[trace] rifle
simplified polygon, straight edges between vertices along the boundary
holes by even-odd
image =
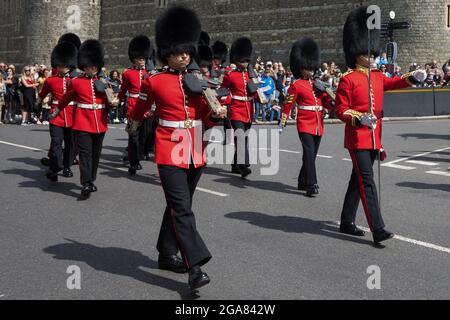
[[[253,86],[248,86],[252,89],[249,90],[251,94],[256,92],[252,92],[254,87],[257,86],[256,91],[257,94],[260,102],[262,103],[260,104],[265,104],[269,103],[269,101],[264,93],[264,92],[261,87],[260,89],[260,84],[258,78],[258,77],[252,65],[250,64],[249,63],[247,70],[248,68],[248,73],[250,78],[252,81]]]

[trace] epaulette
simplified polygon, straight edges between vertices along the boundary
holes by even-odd
[[[354,72],[354,70],[350,70],[348,71],[341,76],[344,77]]]

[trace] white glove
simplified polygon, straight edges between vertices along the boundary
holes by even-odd
[[[427,76],[427,72],[425,70],[421,69],[414,71],[412,74],[415,79],[420,82],[424,82],[426,80]]]
[[[377,120],[376,116],[368,114],[366,115],[364,115],[360,120],[361,125],[366,126],[372,129],[376,129],[377,124]]]

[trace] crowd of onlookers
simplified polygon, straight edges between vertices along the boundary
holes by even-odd
[[[15,123],[24,125],[39,124],[48,124],[49,105],[50,101],[48,97],[40,104],[36,104],[38,94],[51,70],[44,65],[37,64],[26,66],[19,71],[12,65],[0,63],[0,124],[9,123]],[[289,69],[284,67],[283,63],[278,61],[263,60],[259,57],[254,66],[259,78],[260,86],[267,98],[267,104],[254,103],[254,122],[279,121],[281,114],[281,107],[284,102],[289,87],[295,79]],[[442,67],[438,65],[437,60],[433,61],[422,66],[414,63],[409,66],[408,73],[423,67],[427,72],[428,76],[422,87],[450,86],[450,61],[446,62]],[[347,70],[341,69],[334,61],[328,62],[323,62],[313,78],[322,82],[324,86],[335,92],[342,76]],[[375,60],[378,69],[388,77],[402,76],[402,70],[398,65],[394,70],[388,61],[386,52],[382,52],[380,56]],[[120,93],[121,81],[121,73],[116,69],[108,73],[104,67],[102,72],[116,95]],[[110,111],[110,123],[126,123],[126,103]],[[296,119],[296,108],[292,109],[291,118]],[[332,115],[325,110],[323,117],[327,118]]]

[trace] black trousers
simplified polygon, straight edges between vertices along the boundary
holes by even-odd
[[[371,231],[375,231],[386,227],[382,218],[378,200],[377,189],[374,180],[373,164],[376,159],[378,154],[378,150],[349,150],[353,165],[353,169],[350,181],[348,187],[341,216],[341,223],[354,223],[355,221],[360,199]]]
[[[313,135],[305,133],[299,133],[299,137],[301,141],[303,149],[303,164],[300,172],[298,177],[298,181],[299,185],[306,186],[312,186],[317,184],[316,161],[317,156],[321,141],[321,136]]]
[[[248,131],[251,127],[251,123],[246,123],[239,121],[231,120],[231,124],[234,131],[234,137],[235,151],[233,165],[241,167],[250,167],[249,154],[248,135]],[[237,136],[245,134],[245,146],[241,146],[242,139]],[[238,151],[242,151],[242,147],[244,147],[244,154]]]
[[[95,182],[104,138],[106,133],[101,133],[97,134],[80,131],[74,131],[74,135],[79,154],[79,165],[82,185],[89,184]]]
[[[61,127],[50,124],[49,128],[51,140],[50,148],[49,152],[50,164],[50,170],[56,173],[61,171],[62,169],[71,167],[73,163],[73,141],[72,130],[69,128]],[[64,144],[64,150],[63,147],[63,142]]]
[[[161,255],[172,255],[180,251],[182,257],[187,270],[196,265],[201,266],[205,264],[211,259],[211,255],[209,251],[197,230],[195,218],[192,208],[192,199],[203,168],[196,168],[184,169],[174,166],[158,165],[159,174],[166,198],[167,206],[164,215],[157,245],[157,249]]]
[[[137,130],[129,135],[128,148],[128,153],[130,164],[130,166],[137,166],[140,162],[141,156],[143,156],[145,151],[149,150],[146,154],[148,154],[150,148],[150,119],[145,118],[142,123]]]

